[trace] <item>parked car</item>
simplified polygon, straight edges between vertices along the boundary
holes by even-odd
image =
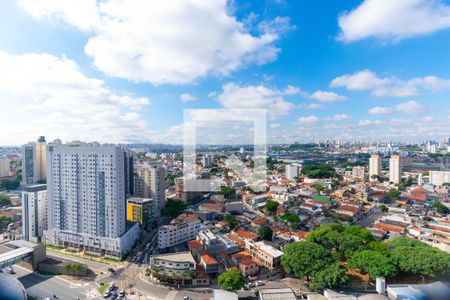
[[[260,286],[264,285],[264,282],[260,280],[256,282],[256,286]]]
[[[115,271],[113,268],[109,267],[108,270],[109,272],[114,273]]]
[[[111,292],[110,291],[106,291],[103,296],[103,298],[107,298],[111,296]]]

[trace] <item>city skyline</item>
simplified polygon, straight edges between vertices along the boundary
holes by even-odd
[[[0,102],[6,114],[0,119],[0,126],[7,129],[0,133],[0,145],[21,145],[42,134],[50,139],[97,141],[104,143],[151,143],[182,144],[183,109],[226,108],[260,108],[268,110],[268,144],[326,140],[359,141],[363,140],[414,141],[447,139],[450,134],[450,85],[448,47],[450,6],[447,0],[410,0],[391,5],[379,0],[351,1],[340,3],[270,0],[257,4],[247,1],[169,2],[165,5],[136,1],[132,6],[120,1],[85,1],[83,7],[70,0],[65,2],[21,0],[0,3]],[[222,129],[216,129],[215,135],[226,132]]]

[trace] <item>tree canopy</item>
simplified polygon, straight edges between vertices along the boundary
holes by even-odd
[[[234,193],[234,189],[229,187],[223,186],[221,186],[219,192],[220,194],[224,195],[225,198],[227,198],[231,197]]]
[[[348,263],[350,267],[356,268],[365,273],[368,273],[371,279],[373,280],[380,276],[385,277],[394,277],[397,273],[397,269],[390,259],[382,254],[376,251],[370,250],[362,250],[354,253]]]
[[[4,194],[0,194],[0,207],[7,206],[7,205],[11,205],[11,200],[9,196]]]
[[[436,212],[440,213],[441,214],[448,214],[449,212],[449,208],[440,202],[438,201],[434,201],[433,204],[434,209],[435,207]]]
[[[235,216],[231,215],[226,215],[224,219],[228,224],[231,229],[233,229],[239,225],[239,221]]]
[[[390,254],[392,259],[401,271],[422,276],[436,276],[450,269],[450,254],[447,253],[436,248],[419,241],[410,239],[403,237],[398,237],[388,243],[392,250]]]
[[[184,210],[187,206],[184,202],[176,200],[170,199],[169,198],[165,206],[161,211],[163,215],[168,216],[175,216]]]
[[[307,240],[319,244],[331,251],[336,251],[341,256],[347,258],[351,256],[353,252],[364,249],[369,242],[373,240],[371,232],[358,225],[348,226],[344,226],[340,224],[331,224],[319,227],[309,233]]]
[[[286,272],[299,278],[304,277],[310,277],[324,269],[334,262],[329,251],[319,244],[307,241],[301,241],[288,244],[284,248],[284,254],[282,257],[282,264]]]
[[[317,165],[304,165],[302,168],[302,174],[307,176],[311,178],[333,178],[338,177],[338,175],[335,170],[331,165],[327,164],[321,164]]]
[[[265,224],[258,229],[258,237],[264,240],[271,241],[272,241],[273,236],[273,232],[271,228]]]
[[[282,221],[283,220],[292,223],[299,223],[301,221],[298,215],[297,215],[293,213],[286,213],[281,216]]]
[[[394,198],[398,198],[401,194],[401,192],[396,189],[390,189],[388,193],[387,194],[388,197],[392,199]]]
[[[348,280],[348,275],[347,277],[345,269],[339,263],[335,263],[328,266],[324,269],[318,272],[314,275],[310,284],[311,290],[318,292],[320,292],[325,289],[329,288],[333,288],[342,286],[346,284]]]
[[[267,210],[268,210],[272,213],[276,212],[277,208],[278,208],[279,204],[277,201],[271,200],[267,200],[266,202],[266,206]]]
[[[230,271],[222,273],[218,278],[218,284],[223,288],[229,290],[239,290],[244,286],[245,282],[245,280],[243,276],[240,271],[236,268],[232,268]]]

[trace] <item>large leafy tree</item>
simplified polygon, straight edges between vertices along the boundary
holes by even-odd
[[[371,279],[375,279],[375,278],[380,276],[385,277],[394,277],[397,273],[397,269],[390,259],[383,255],[378,252],[370,250],[363,250],[354,253],[348,263],[349,266],[358,269],[364,273],[368,273]]]
[[[350,226],[344,226],[340,224],[330,224],[325,226],[322,226],[312,231],[308,236],[308,240],[319,244],[332,251],[336,251],[338,255],[347,258],[351,256],[353,252],[363,250],[369,242],[373,240],[372,234],[369,231],[358,225]]]
[[[266,207],[268,211],[272,213],[276,212],[277,209],[279,205],[279,203],[273,200],[270,200],[266,201]]]
[[[218,277],[218,283],[222,288],[230,290],[239,290],[244,286],[245,282],[245,280],[243,276],[240,271],[236,268],[232,268],[231,270],[222,274]]]
[[[263,226],[261,226],[258,230],[258,237],[264,240],[271,241],[272,241],[273,236],[273,232],[271,228],[269,226],[265,225]]]
[[[231,229],[233,229],[238,226],[240,222],[239,221],[234,215],[226,215],[224,219],[224,221],[226,221]]]
[[[422,276],[435,276],[450,270],[450,255],[447,253],[436,248],[430,246],[422,242],[402,237],[399,237],[388,243],[392,250],[391,255],[392,259],[401,271]]]
[[[302,241],[300,242],[296,242],[286,245],[284,249],[284,254],[282,257],[282,264],[286,272],[297,277],[307,277],[308,279],[315,274],[327,267],[334,262],[329,251],[319,244],[307,241]]]
[[[336,263],[328,266],[314,275],[310,284],[310,288],[314,291],[319,292],[327,288],[332,288],[339,287],[345,285],[348,280],[348,276],[347,276],[344,268],[340,264]]]

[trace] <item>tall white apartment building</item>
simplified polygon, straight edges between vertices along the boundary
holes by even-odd
[[[158,248],[162,249],[174,246],[178,244],[186,242],[190,240],[195,239],[201,227],[200,220],[196,219],[186,218],[177,218],[172,221],[171,224],[162,226],[158,230]]]
[[[46,184],[39,184],[25,187],[22,193],[22,239],[32,242],[40,242],[43,235],[44,230],[47,230],[47,224],[48,220],[47,211],[47,188]]]
[[[288,164],[290,165],[286,165],[285,175],[288,180],[294,180],[294,178],[300,175],[302,169],[302,165],[300,164]]]
[[[0,158],[0,178],[3,177],[7,177],[11,175],[10,162],[11,161],[7,158]]]
[[[380,155],[376,154],[372,154],[370,158],[369,159],[369,176],[370,180],[375,180],[371,177],[374,175],[381,176],[381,159]]]
[[[134,166],[134,196],[137,197],[150,198],[154,200],[158,203],[160,209],[164,207],[166,198],[165,196],[166,184],[166,179],[165,181],[166,173],[165,168],[161,166],[156,164],[141,163]]]
[[[353,177],[363,179],[365,175],[365,167],[363,166],[356,166],[352,168],[352,175]]]
[[[213,159],[214,159],[212,155],[206,155],[202,157],[202,166],[205,168],[211,167],[212,163],[213,163]]]
[[[393,155],[390,157],[389,164],[389,181],[395,184],[397,184],[401,182],[401,178],[402,168],[401,159],[399,155]]]
[[[22,184],[27,185],[31,185],[37,183],[42,182],[46,180],[46,158],[47,144],[44,137],[40,136],[37,142],[30,142],[22,146]]]
[[[62,145],[56,145],[50,148],[47,154],[48,224],[48,229],[44,234],[46,243],[98,254],[116,257],[122,257],[132,246],[138,235],[138,224],[136,223],[127,230],[126,213],[126,202],[127,184],[126,175],[127,165],[126,152],[119,146],[110,145],[88,144],[79,142]]]
[[[436,185],[441,186],[445,183],[450,183],[450,171],[430,171],[429,174],[429,182],[432,184]]]

